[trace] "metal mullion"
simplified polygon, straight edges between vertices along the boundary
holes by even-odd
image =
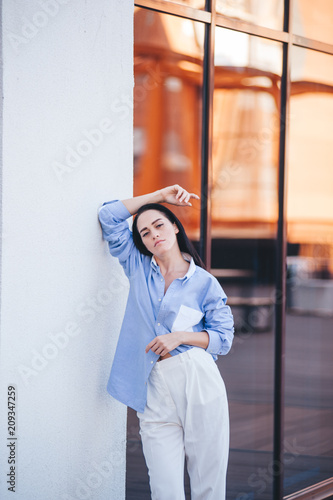
[[[275,30],[246,22],[227,18],[221,15],[216,15],[216,26],[264,38],[275,41],[290,43],[290,41],[293,45],[314,50],[332,55],[333,55],[333,44],[326,43],[321,41],[286,32],[284,31]]]
[[[216,17],[216,26],[225,28],[244,33],[257,36],[276,41],[285,42],[290,42],[290,36],[288,32],[277,30],[272,29],[264,27],[243,21],[227,18],[221,15],[217,14]]]
[[[289,495],[282,500],[319,500],[332,498],[333,494],[333,477],[325,480],[321,482]]]
[[[273,452],[273,463],[279,465],[279,473],[273,475],[273,500],[283,500],[284,460],[284,402],[285,380],[285,335],[286,313],[286,267],[287,245],[286,210],[287,166],[288,156],[287,151],[288,135],[290,87],[290,61],[292,44],[290,38],[288,43],[283,43],[283,65],[281,83],[280,120],[279,155],[279,183],[278,188],[279,208],[277,232],[276,283],[275,323],[274,378],[274,417]],[[292,0],[284,0],[284,29],[287,33],[291,26]]]
[[[206,25],[204,56],[203,81],[202,106],[202,139],[201,162],[201,199],[200,222],[200,255],[205,264],[208,271],[211,269],[211,195],[212,173],[212,145],[213,123],[213,103],[214,81],[214,62],[215,40],[215,0],[207,1],[208,7],[211,11],[211,15],[212,23]]]
[[[328,54],[333,55],[333,45],[328,43],[322,42],[297,35],[292,35],[292,42],[294,46],[303,47],[301,48],[306,48]]]
[[[160,0],[142,0],[133,2],[135,6],[146,8],[150,10],[173,15],[196,21],[207,23],[211,23],[211,13],[206,11],[202,11],[191,7],[171,3]]]

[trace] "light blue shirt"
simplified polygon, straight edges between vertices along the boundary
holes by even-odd
[[[132,216],[123,203],[117,199],[103,204],[99,211],[99,216],[104,238],[108,243],[111,255],[118,258],[130,282],[130,288],[124,317],[106,391],[116,399],[137,411],[143,412],[146,404],[147,396],[147,381],[151,371],[159,356],[151,350],[146,354],[145,347],[156,336],[176,331],[206,331],[209,336],[209,344],[206,350],[217,360],[217,355],[227,354],[230,349],[233,338],[233,318],[230,308],[226,304],[227,297],[216,278],[199,266],[195,265],[193,258],[187,254],[182,255],[191,263],[184,277],[175,279],[164,294],[165,283],[164,278],[154,257],[143,255],[135,246],[127,219]],[[189,345],[180,345],[169,354],[176,355],[193,347]]]

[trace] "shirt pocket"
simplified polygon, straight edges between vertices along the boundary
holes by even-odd
[[[175,320],[172,326],[171,331],[193,331],[193,326],[197,325],[205,314],[201,311],[184,305],[181,305]]]

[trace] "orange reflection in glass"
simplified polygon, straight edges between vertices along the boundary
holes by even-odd
[[[135,50],[134,65],[135,77],[134,102],[134,194],[138,195],[153,191],[167,185],[180,184],[190,191],[200,195],[201,162],[201,113],[202,69],[204,30],[202,25],[189,20],[136,8],[134,21],[135,31]],[[181,208],[173,207],[173,211],[179,216],[191,238],[199,239],[200,216],[199,201],[191,208]]]
[[[269,28],[281,30],[283,26],[283,0],[216,0],[216,12],[230,18],[238,19]]]
[[[198,9],[202,10],[205,9],[205,0],[164,0],[168,3],[173,3],[187,6]]]
[[[292,73],[290,112],[290,158],[288,172],[288,197],[287,204],[288,226],[288,242],[301,244],[299,255],[315,258],[317,253],[316,267],[319,262],[333,273],[333,157],[332,153],[333,131],[333,57],[328,55],[300,48],[294,48],[293,53],[294,65]],[[318,255],[318,247],[323,247],[322,256]],[[326,259],[322,260],[325,253]]]
[[[328,43],[333,43],[333,5],[332,0],[316,0],[315,4],[312,0],[294,0],[293,5],[293,30],[295,34],[311,38]]]
[[[247,238],[275,238],[278,212],[278,151],[279,129],[279,95],[280,73],[261,69],[265,64],[265,60],[269,54],[275,68],[279,67],[281,62],[281,46],[272,42],[256,40],[246,35],[238,34],[233,36],[238,41],[233,46],[235,51],[231,51],[229,46],[219,47],[219,54],[216,59],[215,74],[213,137],[213,176],[212,199],[212,235],[216,238],[226,237]],[[224,59],[228,64],[222,65]]]

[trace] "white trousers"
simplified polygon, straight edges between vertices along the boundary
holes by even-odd
[[[226,474],[229,450],[229,418],[227,397],[224,383],[217,366],[211,355],[201,348],[194,347],[187,351],[156,363],[148,380],[148,394],[146,407],[143,413],[138,413],[143,450],[149,474],[152,500],[185,500],[184,485],[184,464],[185,456],[190,479],[191,493],[191,500],[225,500]]]

